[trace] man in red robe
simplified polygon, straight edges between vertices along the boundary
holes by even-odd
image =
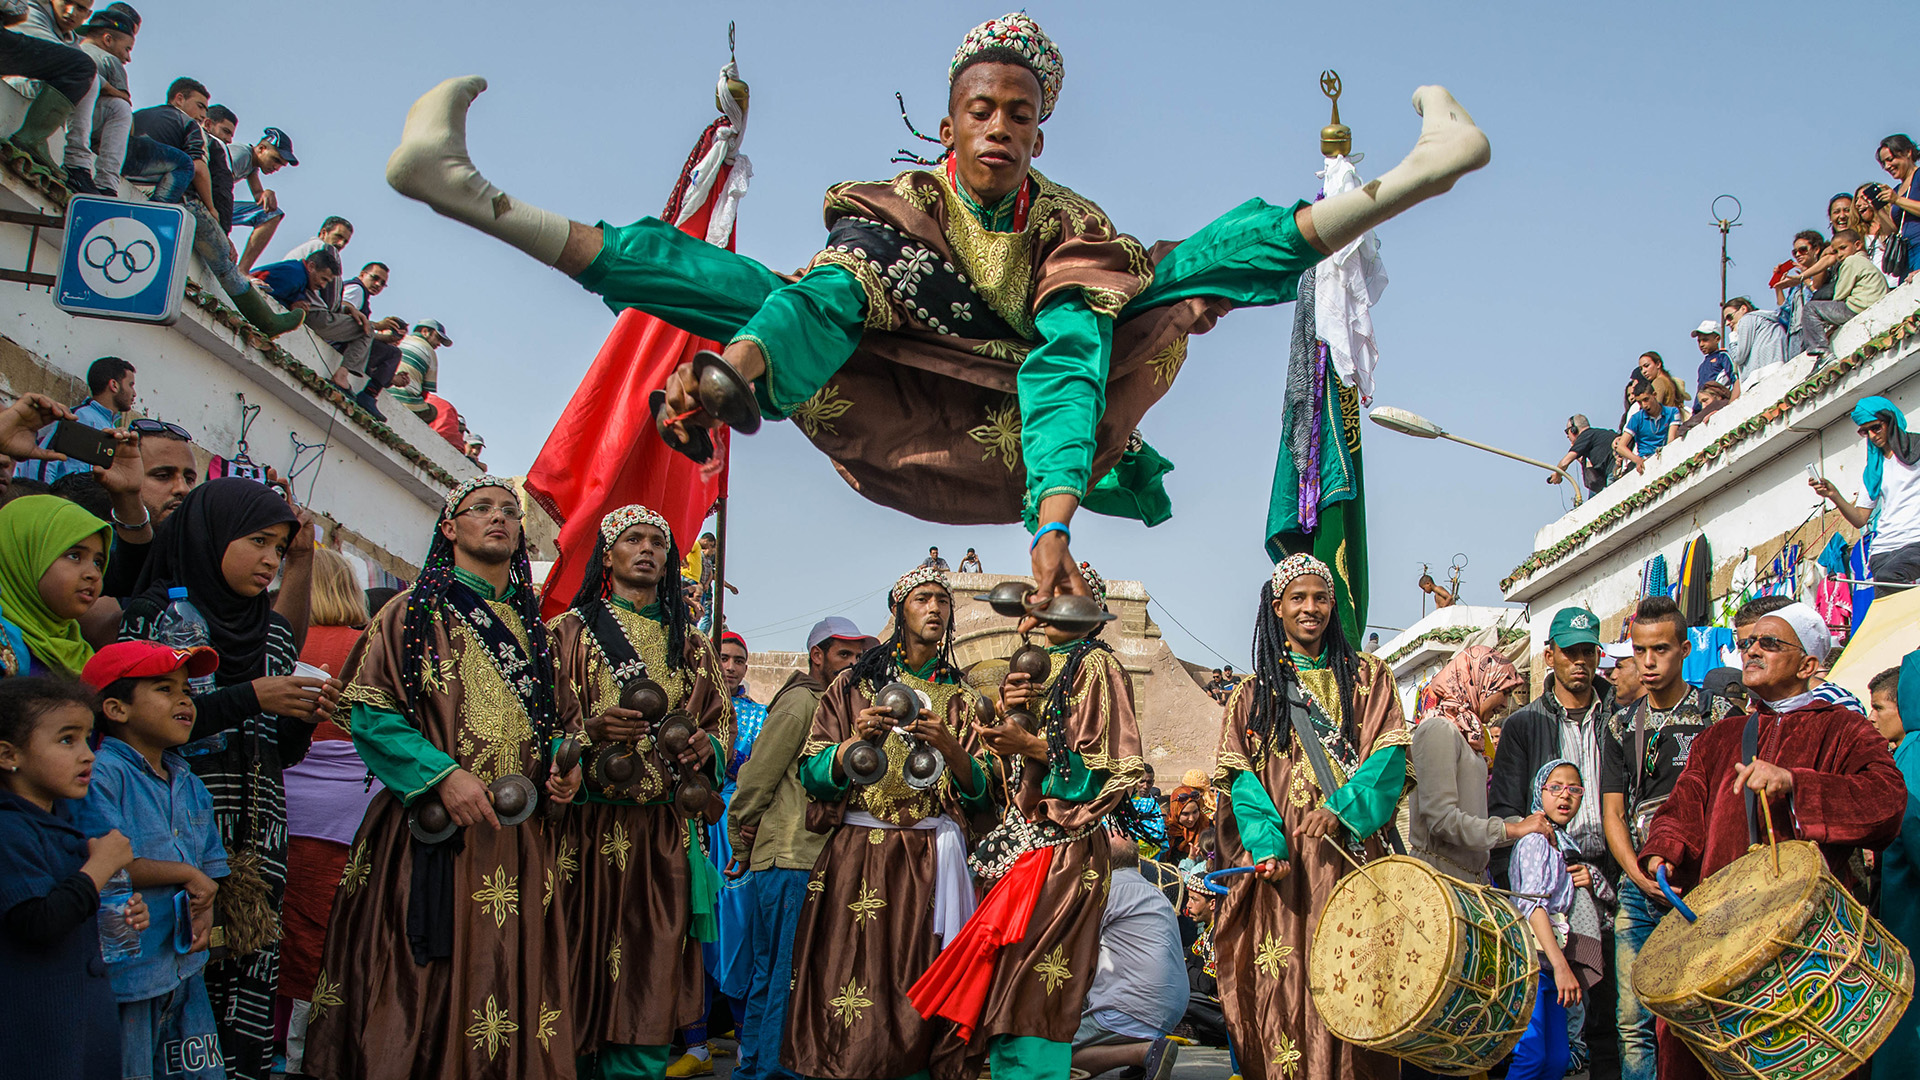
[[[1817,842],[1835,876],[1850,885],[1849,858],[1854,848],[1883,849],[1896,837],[1906,803],[1905,785],[1882,737],[1859,714],[1814,696],[1810,682],[1832,646],[1824,621],[1808,604],[1796,603],[1760,619],[1738,644],[1743,660],[1743,680],[1756,705],[1752,716],[1728,716],[1699,735],[1673,792],[1653,824],[1640,856],[1649,877],[1665,866],[1677,892],[1690,888],[1748,852],[1751,840],[1745,794],[1750,789],[1768,802],[1776,836]],[[1706,1080],[1706,1069],[1664,1023],[1659,1026],[1658,1073],[1660,1080]],[[1743,763],[1743,735],[1749,723],[1757,725],[1756,751],[1751,764]]]

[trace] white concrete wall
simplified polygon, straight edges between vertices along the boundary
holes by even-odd
[[[1605,620],[1637,600],[1642,564],[1657,553],[1666,555],[1670,580],[1677,576],[1683,545],[1704,533],[1723,579],[1730,561],[1745,558],[1747,564],[1735,569],[1729,591],[1736,592],[1754,576],[1750,551],[1819,516],[1828,507],[1809,489],[1805,467],[1812,463],[1850,499],[1861,500],[1866,449],[1849,415],[1853,403],[1868,395],[1886,396],[1911,415],[1920,408],[1920,340],[1911,339],[1863,364],[1800,406],[1786,406],[1783,397],[1813,371],[1812,359],[1803,355],[1775,370],[1683,440],[1650,459],[1645,476],[1629,474],[1575,510],[1538,530],[1535,551],[1548,549],[1746,420],[1780,409],[1759,434],[1728,450],[1710,465],[1680,480],[1653,502],[1584,541],[1569,556],[1507,582],[1506,598],[1532,608],[1533,651],[1541,650],[1552,612],[1569,605],[1585,606]],[[1920,285],[1907,285],[1859,317],[1835,338],[1835,354],[1845,358],[1868,338],[1920,308]],[[1801,553],[1804,568],[1818,556],[1826,535],[1809,528]]]
[[[261,410],[247,433],[251,459],[287,474],[293,463],[292,435],[307,443],[328,443],[321,459],[293,481],[297,497],[406,563],[419,563],[446,487],[428,472],[377,440],[340,409],[312,393],[287,372],[269,365],[240,337],[188,301],[174,326],[75,318],[55,307],[48,288],[0,282],[0,333],[55,369],[83,380],[88,366],[101,355],[119,355],[137,366],[138,414],[181,424],[207,452],[233,457],[241,430],[241,397]],[[402,409],[389,406],[387,425],[457,480],[477,473],[476,467],[429,427]],[[0,208],[57,214],[62,211],[13,175],[0,170]],[[325,374],[336,354],[303,328],[277,340],[283,349]],[[0,266],[25,269],[30,232],[26,226],[0,224]],[[32,269],[49,274],[57,271],[61,239],[58,229],[41,231]],[[21,98],[10,87],[0,86],[0,125],[17,125]],[[189,276],[214,294],[225,296],[197,259]],[[10,401],[19,388],[0,385],[0,397]]]

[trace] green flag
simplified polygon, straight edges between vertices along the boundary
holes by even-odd
[[[1341,383],[1321,359],[1324,391],[1320,409],[1318,488],[1309,483],[1305,498],[1317,503],[1318,519],[1310,529],[1302,526],[1302,476],[1294,458],[1291,425],[1283,428],[1267,521],[1266,551],[1276,562],[1289,554],[1310,553],[1335,571],[1335,601],[1348,639],[1357,649],[1362,641],[1368,607],[1368,567],[1358,391]]]

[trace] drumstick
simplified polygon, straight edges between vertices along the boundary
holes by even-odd
[[[1778,876],[1780,871],[1778,849],[1774,827],[1771,817],[1770,802],[1765,792],[1761,792],[1758,800],[1761,808],[1770,850],[1771,867],[1774,875]]]
[[[1385,889],[1374,880],[1364,865],[1356,861],[1348,851],[1330,834],[1323,834],[1322,839],[1334,847],[1349,864],[1390,904],[1395,907],[1408,926],[1428,944],[1433,944],[1432,940],[1419,930],[1410,916]]]

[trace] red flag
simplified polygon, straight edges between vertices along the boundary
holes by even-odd
[[[715,457],[703,467],[668,449],[657,435],[647,401],[650,392],[663,386],[674,369],[701,349],[720,349],[719,343],[695,337],[638,310],[624,310],[525,478],[527,491],[561,527],[558,557],[547,576],[542,613],[550,618],[565,610],[581,583],[601,517],[629,502],[645,504],[667,517],[683,555],[717,499],[727,494],[728,432],[714,431]],[[705,238],[715,199],[711,198],[680,227],[694,236]],[[730,166],[718,176],[713,192],[724,190]],[[697,156],[711,140],[711,128],[694,152]]]

